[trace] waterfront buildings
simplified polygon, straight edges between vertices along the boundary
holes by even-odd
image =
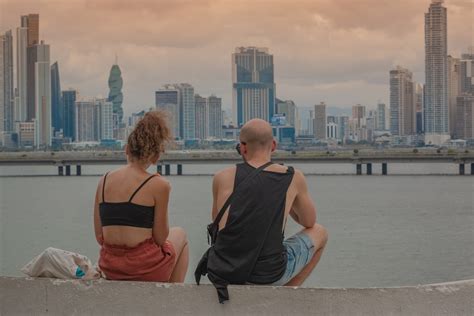
[[[425,77],[426,75],[425,86],[424,123],[425,143],[441,144],[449,139],[449,110],[448,87],[447,41],[447,11],[443,4],[443,0],[432,0],[429,10],[425,15]]]
[[[157,109],[164,110],[168,112],[172,118],[174,134],[176,138],[180,138],[186,140],[191,140],[196,138],[196,132],[195,128],[196,124],[195,119],[196,113],[195,104],[194,87],[187,83],[179,83],[175,84],[167,84],[163,86],[163,88],[155,92],[155,104]]]
[[[111,67],[108,82],[109,90],[108,101],[113,102],[113,112],[117,117],[116,121],[116,126],[114,126],[114,130],[120,128],[122,123],[123,117],[123,110],[122,106],[123,100],[123,96],[122,92],[123,82],[121,75],[121,71],[116,61],[116,63]]]
[[[13,131],[14,108],[13,65],[13,39],[11,31],[7,31],[2,35],[0,35],[0,136],[4,133],[5,132],[9,133]],[[0,143],[3,143],[2,139],[3,137],[0,138]]]
[[[17,85],[15,98],[14,121],[26,121],[27,113],[27,58],[28,36],[28,27],[18,27],[16,34],[16,43],[17,41],[16,50],[16,71]]]
[[[113,127],[113,103],[104,99],[91,99],[89,100],[80,100],[75,102],[75,109],[76,111],[75,116],[76,120],[75,124],[76,128],[76,142],[90,142],[109,141],[113,139],[114,128]]]
[[[377,117],[375,130],[379,131],[383,131],[386,130],[386,105],[383,103],[379,103],[377,106]]]
[[[399,66],[395,69],[390,71],[390,128],[392,135],[399,136],[416,135],[416,97],[415,93],[416,87],[413,77],[412,72]]]
[[[180,91],[175,85],[169,84],[162,87],[164,88],[155,91],[155,105],[157,110],[161,110],[167,112],[169,117],[170,127],[172,130],[175,138],[181,138],[180,120],[181,115],[180,106]]]
[[[197,139],[204,139],[208,138],[209,132],[209,126],[208,105],[207,98],[202,97],[196,93],[195,98],[195,123],[196,133],[195,135]]]
[[[56,61],[51,67],[51,103],[52,119],[53,133],[63,130],[64,126],[64,108],[61,101],[61,87],[60,82],[59,67]]]
[[[314,137],[318,140],[324,140],[327,138],[326,129],[326,124],[327,120],[326,115],[326,105],[323,101],[321,103],[314,106],[314,114],[313,129]]]
[[[50,147],[52,138],[52,130],[51,95],[51,79],[50,56],[50,47],[42,42],[40,44],[33,46],[29,52],[34,52],[35,65],[34,72],[34,77],[35,88],[34,92],[35,100],[35,106],[32,119],[36,124],[36,147]]]
[[[223,132],[222,127],[223,129],[224,121],[222,107],[222,99],[216,96],[212,95],[207,98],[208,110],[208,124],[209,128],[208,135],[209,138],[221,139],[223,136]]]
[[[74,141],[76,138],[76,108],[75,103],[78,98],[78,94],[76,90],[72,89],[62,91],[62,103],[64,115],[63,126],[63,135],[65,138],[69,138],[70,141]]]
[[[455,134],[457,138],[466,139],[474,139],[474,95],[466,93],[457,97],[457,107],[456,111],[457,117],[456,121]]]
[[[296,128],[297,114],[297,109],[295,103],[291,100],[287,100],[283,101],[283,100],[276,99],[276,113],[285,115],[287,123],[287,124]]]
[[[261,118],[269,122],[275,113],[275,94],[276,86],[274,80],[274,72],[273,55],[269,54],[268,48],[246,47],[238,47],[232,55],[233,104],[233,121],[240,127],[249,120],[255,118]]]

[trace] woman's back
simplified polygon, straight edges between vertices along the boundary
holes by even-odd
[[[160,191],[159,187],[163,185],[165,181],[158,176],[149,174],[139,170],[135,170],[128,166],[126,166],[105,174],[101,181],[102,191],[99,197],[99,205],[104,241],[109,244],[119,245],[123,245],[131,247],[135,246],[141,242],[152,237],[152,231],[154,222],[156,193]]]

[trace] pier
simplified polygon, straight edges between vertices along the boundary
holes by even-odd
[[[148,282],[131,282],[98,280],[94,281],[0,277],[0,315],[32,314],[41,315],[119,314],[140,315],[146,314],[158,315],[317,315],[474,315],[474,280],[428,285],[386,288],[306,288],[259,286],[229,286],[231,300],[222,305],[218,303],[216,292],[212,285],[171,284]]]
[[[325,152],[321,151],[309,152],[304,151],[296,152],[279,151],[273,154],[272,158],[275,163],[300,163],[317,164],[326,163],[349,164],[354,165],[355,174],[362,175],[364,164],[367,175],[372,175],[375,168],[381,170],[381,175],[389,175],[389,163],[450,163],[459,165],[459,175],[469,174],[474,176],[474,152],[446,152],[426,151],[428,152],[367,150],[356,153],[349,151]],[[59,176],[71,176],[72,172],[71,168],[75,165],[75,175],[81,176],[82,172],[82,166],[93,165],[110,165],[127,163],[124,151],[78,151],[76,152],[6,152],[0,153],[0,166],[45,165],[53,166],[57,168]],[[219,163],[234,164],[243,160],[235,151],[226,151],[169,151],[162,155],[157,168],[157,172],[167,175],[175,174],[184,175],[184,166],[192,164],[214,164]],[[470,166],[470,170],[466,171],[466,165]]]

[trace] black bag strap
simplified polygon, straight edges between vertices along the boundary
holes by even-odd
[[[224,204],[224,205],[219,212],[214,221],[214,225],[218,226],[225,212],[231,203],[234,195],[235,190],[234,190]],[[259,167],[250,173],[238,186],[239,186],[253,178],[262,171],[269,166],[273,164],[274,163],[270,161]]]

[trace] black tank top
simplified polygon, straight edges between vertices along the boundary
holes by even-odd
[[[283,224],[287,191],[294,175],[294,169],[289,166],[286,173],[263,171],[251,179],[239,185],[255,168],[245,162],[237,165],[235,180],[234,194],[225,227],[219,231],[215,244],[208,251],[201,260],[196,273],[207,273],[209,278],[218,290],[219,298],[221,302],[228,299],[227,284],[244,284],[248,282],[258,284],[268,284],[278,281],[284,274],[287,262],[286,252],[283,245]]]
[[[106,202],[104,193],[106,180],[108,173],[104,177],[102,195],[102,201],[99,205],[100,218],[102,226],[128,226],[144,228],[153,228],[154,220],[154,206],[145,206],[133,203],[132,200],[138,191],[150,180],[156,175],[152,175],[148,178],[136,189],[127,202]]]

